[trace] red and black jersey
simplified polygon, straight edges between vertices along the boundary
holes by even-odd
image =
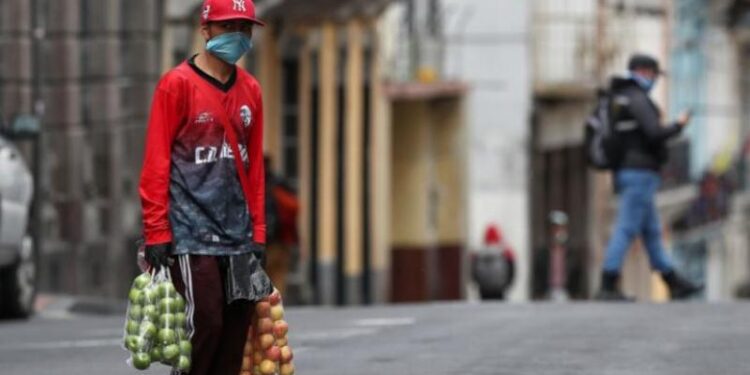
[[[146,244],[172,243],[175,254],[228,255],[252,251],[254,243],[265,243],[263,141],[263,120],[261,88],[256,79],[241,68],[237,68],[229,82],[222,84],[202,72],[192,62],[185,62],[169,72],[160,80],[155,93],[148,127],[144,162],[139,189],[143,208],[143,221]],[[220,110],[225,111],[238,135],[240,153],[246,167],[251,187],[250,208],[249,212],[234,162],[232,149],[227,140]],[[213,95],[224,108],[216,108],[217,101],[208,97]],[[201,84],[198,80],[210,81],[211,85]]]

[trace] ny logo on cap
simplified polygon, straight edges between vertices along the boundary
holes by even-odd
[[[245,0],[233,0],[233,10],[237,11],[246,12],[246,5]]]
[[[210,5],[206,5],[203,11],[203,18],[207,20],[209,18],[211,6]]]

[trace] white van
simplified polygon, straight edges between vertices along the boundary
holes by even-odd
[[[0,136],[0,318],[26,318],[32,313],[37,289],[37,260],[36,251],[29,233],[30,208],[33,194],[33,181],[32,176],[27,165],[18,149],[8,140]]]

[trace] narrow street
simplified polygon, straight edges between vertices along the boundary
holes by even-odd
[[[286,315],[292,327],[290,339],[295,351],[295,363],[300,375],[362,374],[406,374],[579,375],[708,375],[745,375],[749,373],[747,352],[750,346],[750,304],[583,304],[436,304],[343,309],[317,308],[290,309]],[[29,322],[0,322],[0,371],[3,375],[40,374],[136,374],[124,364],[128,354],[119,347],[122,316],[105,317],[59,313],[42,315]],[[167,374],[166,368],[155,367],[142,374]]]

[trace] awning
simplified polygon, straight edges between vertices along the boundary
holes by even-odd
[[[339,21],[354,18],[371,18],[380,14],[389,4],[399,0],[284,0],[275,4],[264,10],[260,16],[264,20],[270,22],[280,21],[287,22],[316,23],[328,20],[333,21]]]
[[[465,83],[453,81],[443,81],[432,83],[406,82],[402,83],[386,83],[384,87],[386,95],[392,100],[426,100],[450,98],[458,98],[464,96],[467,92],[469,88]]]

